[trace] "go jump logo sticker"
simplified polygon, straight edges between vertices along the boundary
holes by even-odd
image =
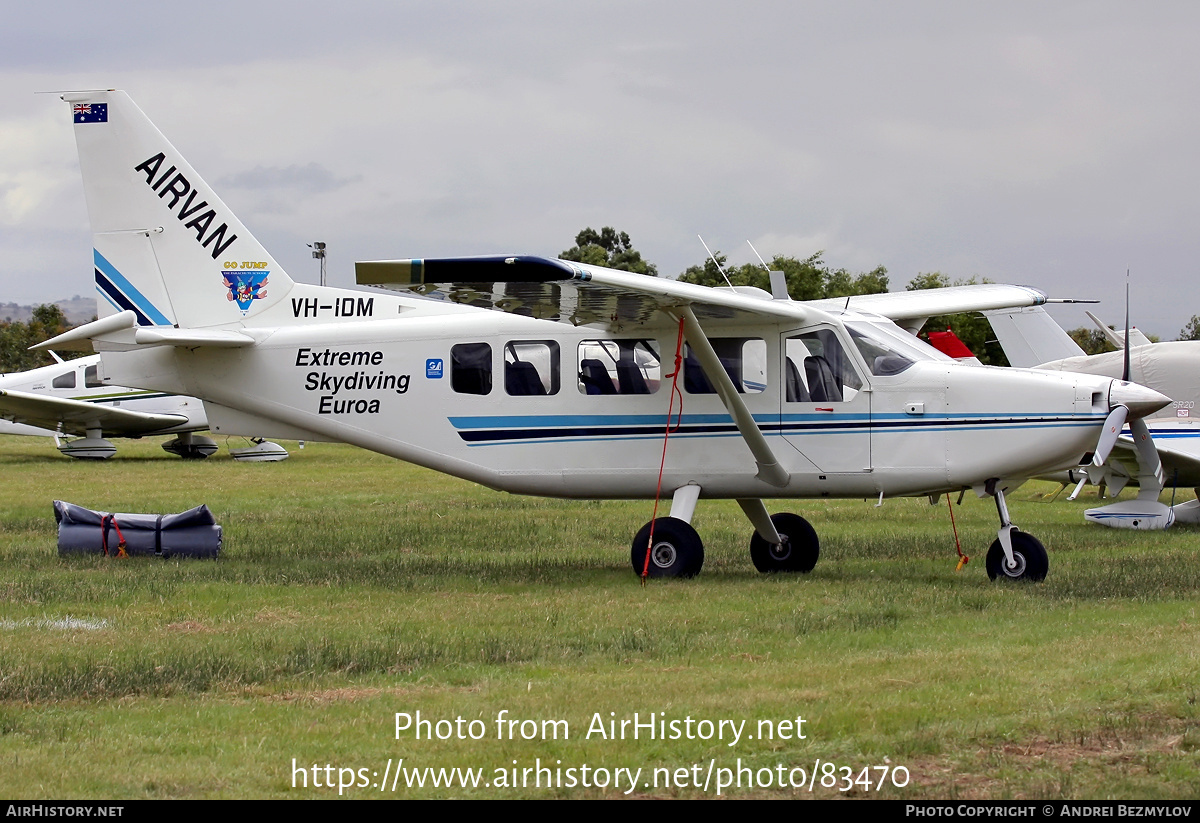
[[[269,272],[265,271],[254,272],[230,271],[223,271],[224,285],[229,291],[226,298],[232,302],[236,302],[243,315],[247,314],[253,300],[265,298]]]

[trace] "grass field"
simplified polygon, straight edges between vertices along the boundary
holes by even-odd
[[[345,446],[313,443],[281,464],[236,465],[224,451],[204,462],[184,462],[163,454],[157,440],[121,443],[118,457],[104,463],[70,462],[39,439],[0,438],[4,491],[0,523],[0,796],[14,798],[624,797],[716,797],[719,778],[723,796],[939,798],[1194,798],[1200,795],[1200,561],[1195,528],[1136,534],[1084,524],[1084,502],[1043,502],[1049,484],[1029,484],[1009,499],[1014,520],[1050,549],[1050,574],[1041,585],[997,584],[986,577],[982,557],[997,528],[994,505],[970,496],[955,510],[969,565],[958,573],[948,511],[922,500],[806,501],[769,507],[808,516],[822,538],[821,561],[809,576],[762,576],[753,569],[746,548],[751,530],[734,502],[701,502],[694,523],[705,540],[707,560],[699,578],[640,586],[629,565],[629,540],[650,515],[649,502],[571,502],[512,497]],[[207,502],[226,531],[220,561],[57,557],[53,499],[110,511],[173,512]],[[668,739],[601,737],[596,721],[633,721],[664,721]],[[439,768],[483,769],[478,787],[431,786]],[[396,716],[418,713],[430,726],[398,732]],[[413,769],[428,768],[425,788],[405,787]]]

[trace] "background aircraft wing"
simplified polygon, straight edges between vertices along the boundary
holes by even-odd
[[[757,288],[713,288],[556,259],[527,256],[480,257],[356,262],[357,284],[411,291],[457,303],[579,325],[598,325],[613,329],[673,323],[660,311],[689,305],[700,321],[756,322],[768,315],[802,320],[813,313],[806,303],[772,299],[769,294]]]
[[[149,414],[101,404],[24,392],[4,390],[0,392],[0,418],[51,430],[60,430],[67,434],[85,436],[88,427],[100,427],[107,436],[138,436],[188,422],[187,416],[170,414]]]
[[[1181,421],[1149,420],[1149,426],[1152,438],[1162,464],[1164,481],[1167,486],[1200,488],[1200,427]],[[1124,436],[1116,443],[1123,456],[1135,462],[1137,458],[1133,442],[1128,436]]]

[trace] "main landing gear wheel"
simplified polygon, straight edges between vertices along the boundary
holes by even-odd
[[[762,573],[779,572],[794,572],[807,573],[813,569],[819,557],[819,542],[815,530],[803,517],[790,513],[779,513],[771,516],[771,520],[783,541],[780,545],[772,545],[755,531],[750,540],[750,555],[756,569]]]
[[[663,517],[646,524],[635,536],[631,549],[631,563],[636,574],[640,575],[646,567],[650,577],[693,577],[701,571],[704,558],[703,543],[695,529],[685,521],[670,517]],[[646,566],[646,553],[652,523],[654,528],[649,564]]]
[[[1032,536],[1014,529],[1011,533],[1014,566],[1009,567],[1000,540],[995,540],[989,548],[986,559],[986,568],[989,578],[993,580],[999,578],[1037,582],[1044,580],[1048,571],[1048,558],[1046,550],[1039,540]]]

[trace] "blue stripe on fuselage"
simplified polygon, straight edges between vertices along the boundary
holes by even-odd
[[[984,415],[978,414],[932,416],[928,419],[915,420],[905,415],[881,415],[873,419],[869,414],[818,414],[758,415],[754,418],[765,436],[803,436],[849,434],[896,434],[937,431],[1091,427],[1101,421],[1103,417],[1063,417],[1045,414]],[[525,415],[513,416],[448,417],[462,440],[473,446],[539,442],[608,441],[657,438],[662,436],[667,421],[664,415]],[[676,437],[701,438],[740,436],[728,414],[683,415],[671,432]]]

